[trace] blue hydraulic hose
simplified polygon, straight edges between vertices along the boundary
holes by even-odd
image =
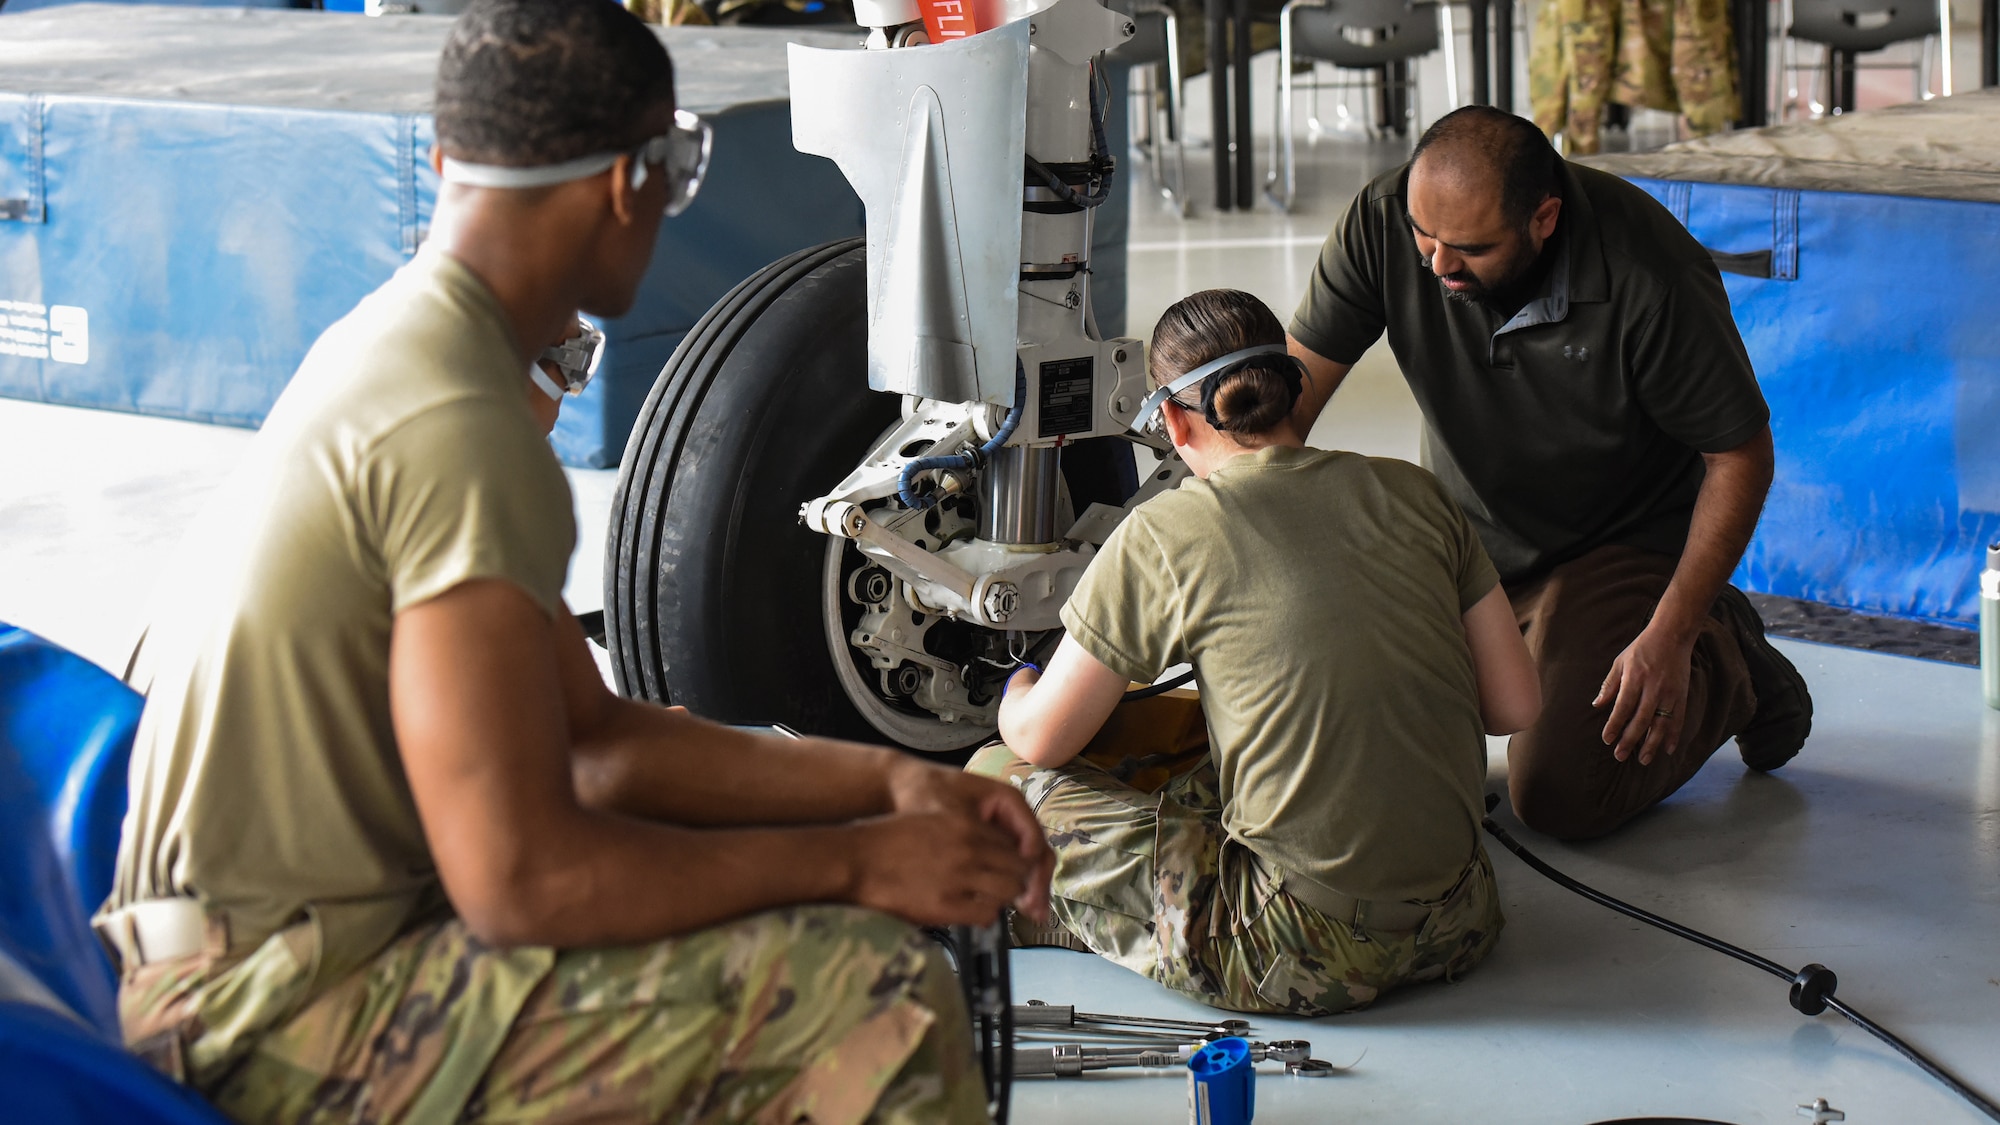
[[[1027,393],[1024,366],[1017,355],[1014,402],[1000,428],[988,442],[975,450],[958,454],[919,458],[906,463],[899,476],[898,496],[908,508],[929,508],[937,502],[935,496],[919,496],[913,492],[914,478],[918,473],[943,469],[969,470],[978,468],[993,457],[1014,436],[1024,412]]]

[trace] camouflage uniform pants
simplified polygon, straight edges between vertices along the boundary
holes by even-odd
[[[244,1122],[492,1123],[637,1122],[882,1123],[985,1122],[984,1094],[957,982],[935,945],[911,926],[853,907],[811,906],[769,912],[651,945],[559,952],[491,1052],[481,1053],[475,1029],[455,1025],[481,1010],[481,992],[513,954],[486,948],[455,919],[413,930],[255,1042],[247,1054],[203,1090],[227,1115]],[[175,1013],[174,997],[210,971],[196,957],[138,969],[126,979],[121,996],[128,1038],[141,1039]],[[457,1107],[440,1107],[435,1087],[466,1089]],[[227,1012],[205,1011],[191,1020],[227,1019]]]
[[[1035,810],[1058,857],[1051,892],[1057,921],[1094,951],[1177,992],[1222,1009],[1313,1017],[1363,1008],[1402,983],[1455,978],[1484,959],[1503,925],[1490,863],[1480,849],[1450,892],[1431,903],[1430,914],[1414,932],[1383,933],[1326,916],[1283,890],[1284,874],[1226,835],[1212,762],[1173,779],[1156,796],[1143,793],[1082,758],[1055,770],[1036,770],[996,745],[979,752],[967,769],[1014,780]]]
[[[1693,133],[1703,136],[1727,128],[1739,113],[1729,0],[1540,0],[1535,9],[1529,69],[1530,99],[1533,119],[1548,135],[1562,134],[1568,154],[1582,155],[1600,152],[1604,108],[1609,102],[1682,114]]]

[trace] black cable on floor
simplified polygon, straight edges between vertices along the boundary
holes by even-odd
[[[1804,1015],[1815,1016],[1830,1008],[1898,1053],[1991,1119],[2000,1123],[2000,1108],[1913,1047],[1835,997],[1837,975],[1822,965],[1810,964],[1795,972],[1769,959],[1621,901],[1584,884],[1550,866],[1525,848],[1488,816],[1481,821],[1485,831],[1534,870],[1563,887],[1598,904],[1702,946],[1744,962],[1791,984],[1790,1004]],[[1489,811],[1498,798],[1489,797]]]

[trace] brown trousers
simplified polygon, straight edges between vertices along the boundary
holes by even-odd
[[[1561,840],[1603,836],[1679,789],[1727,741],[1749,724],[1757,704],[1744,658],[1729,626],[1711,612],[1695,643],[1680,743],[1643,766],[1635,755],[1620,763],[1601,737],[1610,709],[1591,706],[1616,658],[1641,633],[1671,580],[1677,558],[1622,546],[1605,546],[1560,566],[1540,578],[1506,587],[1540,676],[1544,707],[1536,724],[1511,738],[1508,750],[1508,786],[1513,809],[1523,824]]]

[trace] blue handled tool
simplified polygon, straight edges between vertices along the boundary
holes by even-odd
[[[1255,1072],[1250,1044],[1239,1036],[1212,1041],[1191,1056],[1186,1064],[1190,1074],[1190,1125],[1249,1125],[1254,1116]]]

